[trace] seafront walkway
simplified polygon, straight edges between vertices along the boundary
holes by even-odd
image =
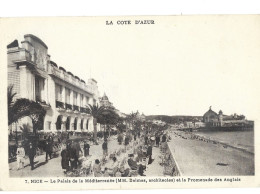
[[[191,138],[191,134],[186,132],[178,131],[172,131],[168,133],[172,139],[168,144],[169,147],[179,167],[179,169],[184,176],[205,176],[242,175],[254,175],[254,156],[253,154],[229,147],[217,143],[209,142]]]
[[[59,152],[59,155],[55,158],[53,158],[47,162],[45,162],[45,151],[44,154],[36,157],[34,161],[35,161],[35,169],[31,170],[28,157],[25,161],[25,168],[20,170],[17,170],[17,163],[13,162],[9,164],[9,172],[11,177],[65,177],[65,175],[61,166],[61,157]],[[99,143],[99,145],[91,145],[90,150],[90,156],[86,159],[89,161],[94,161],[95,159],[99,159],[103,156],[102,143]],[[123,145],[118,145],[116,138],[112,136],[108,142],[108,151],[109,153],[114,151],[121,147],[123,148]]]
[[[25,168],[23,169],[17,170],[17,165],[16,161],[9,164],[9,169],[10,177],[64,177],[66,176],[63,171],[61,167],[61,157],[59,152],[58,155],[47,162],[45,162],[45,151],[44,154],[36,157],[34,161],[35,163],[35,169],[31,170],[28,157],[25,161]],[[147,176],[164,176],[164,168],[160,164],[161,159],[160,156],[160,149],[157,147],[153,147],[153,156],[154,161],[149,165],[147,165],[147,170],[143,173]],[[95,159],[101,159],[103,155],[102,145],[103,141],[101,139],[99,145],[91,145],[90,150],[90,156],[87,157],[87,161],[91,161],[93,163]],[[122,149],[126,146],[122,145],[119,145],[117,141],[116,136],[111,136],[108,141],[108,154],[112,153],[119,149]],[[123,155],[127,158],[128,153],[133,153],[133,150],[129,149]],[[115,156],[119,159],[121,157]]]

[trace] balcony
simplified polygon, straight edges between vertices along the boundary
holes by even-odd
[[[73,75],[66,73],[68,72],[63,71],[60,69],[54,66],[50,66],[49,71],[48,69],[48,74],[52,76],[57,77],[60,79],[65,81],[80,89],[85,91],[91,94],[93,94],[93,90],[92,87],[84,83],[78,79],[76,79]]]
[[[73,105],[73,110],[75,113],[79,113],[79,106],[75,105]]]
[[[65,103],[65,108],[67,112],[72,112],[73,111],[72,106],[73,105]]]
[[[56,100],[56,108],[60,108],[65,109],[64,104],[63,102]]]
[[[89,110],[87,108],[81,107],[80,108],[80,112],[83,113],[89,114]]]
[[[50,107],[50,104],[47,104],[46,101],[42,100],[41,97],[37,96],[36,97],[36,102],[38,103],[46,110],[50,109],[51,105]]]
[[[56,108],[59,109],[57,110],[62,112],[65,111],[65,107],[63,102],[56,100]]]

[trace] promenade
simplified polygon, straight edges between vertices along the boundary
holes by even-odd
[[[60,152],[58,156],[59,157],[53,158],[46,163],[45,160],[45,151],[44,154],[39,156],[35,158],[35,169],[31,170],[28,157],[25,161],[25,168],[20,170],[17,170],[17,163],[13,162],[9,164],[9,169],[10,177],[65,177],[65,176],[61,167],[61,159]],[[102,143],[98,144],[100,145],[91,145],[90,150],[90,156],[88,157],[88,161],[93,161],[98,158],[99,159],[101,158],[103,154],[102,147]],[[109,152],[115,151],[117,149],[121,147],[123,147],[123,145],[118,145],[117,141],[116,141],[113,136],[108,142],[108,146]]]
[[[65,177],[65,173],[64,175],[63,170],[61,167],[61,158],[60,153],[56,156],[58,157],[53,158],[47,162],[45,162],[45,151],[44,154],[36,157],[34,161],[35,161],[35,169],[31,170],[28,157],[25,161],[25,168],[23,169],[17,170],[17,165],[16,161],[9,164],[9,169],[10,177],[61,177]],[[163,168],[164,167],[159,164],[161,160],[159,156],[160,156],[160,149],[156,147],[153,147],[153,158],[154,160],[152,164],[148,165],[146,171],[143,173],[147,176],[164,176],[163,172]],[[92,161],[93,163],[95,159],[101,159],[103,155],[102,144],[102,139],[100,144],[99,142],[99,145],[91,145],[90,150],[90,155],[91,156],[87,157],[87,161]],[[119,145],[117,141],[116,136],[112,136],[108,141],[108,153],[112,153],[117,150],[121,148],[124,148],[124,145]],[[125,154],[127,157],[128,153],[133,153],[133,150],[129,149]]]
[[[224,146],[220,144],[211,142],[203,141],[196,139],[192,139],[190,134],[185,132],[179,131],[173,131],[169,133],[172,139],[168,144],[177,162],[181,172],[183,176],[221,176],[228,175],[226,176],[242,175],[254,175],[254,155],[250,153],[241,151],[233,148]]]

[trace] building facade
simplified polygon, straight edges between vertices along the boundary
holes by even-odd
[[[235,114],[231,115],[224,115],[221,109],[218,114],[211,109],[211,106],[208,111],[203,115],[203,122],[205,123],[206,127],[227,127],[246,126],[252,126],[251,121],[246,120],[245,116],[243,115],[239,115]]]
[[[87,104],[98,104],[99,96],[97,81],[93,79],[88,79],[87,83],[83,80],[69,72],[66,71],[63,67],[59,67],[55,62],[51,60],[51,57],[48,53],[48,47],[42,40],[35,36],[30,34],[25,35],[20,48],[17,41],[12,43],[7,47],[8,65],[8,86],[13,85],[13,90],[16,94],[15,99],[20,98],[26,98],[40,103],[46,111],[46,116],[42,119],[44,120],[42,132],[70,131],[81,132],[89,132],[93,131],[93,119],[86,109]],[[18,128],[23,124],[27,124],[32,127],[32,125],[29,117],[25,117],[19,121]],[[13,124],[9,129],[13,130],[18,127]]]

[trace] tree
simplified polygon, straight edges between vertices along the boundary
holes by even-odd
[[[131,125],[131,126],[133,130],[133,125],[135,120],[136,120],[138,112],[135,113],[133,112],[131,113],[127,116],[127,119]]]
[[[120,117],[119,116],[118,121],[116,125],[117,130],[118,128],[119,133],[122,133],[126,128],[126,124],[125,126],[124,121],[126,121],[126,118]]]
[[[105,126],[105,130],[104,131],[110,132],[111,125],[116,125],[118,122],[119,116],[113,109],[109,108],[104,108],[104,110],[99,115],[97,119],[97,122],[104,125]]]
[[[102,113],[105,109],[105,107],[103,106],[93,105],[93,106],[89,104],[86,107],[89,113],[93,118],[94,130],[94,142],[96,142],[97,138],[97,119]]]
[[[18,121],[18,120],[27,116],[31,118],[32,119],[33,127],[33,131],[36,135],[36,131],[42,128],[43,124],[43,119],[46,113],[46,110],[38,103],[34,101],[28,100],[30,99],[21,98],[14,101],[14,97],[17,93],[13,93],[13,86],[9,86],[8,89],[7,96],[8,94],[8,125],[10,125],[13,123]]]

